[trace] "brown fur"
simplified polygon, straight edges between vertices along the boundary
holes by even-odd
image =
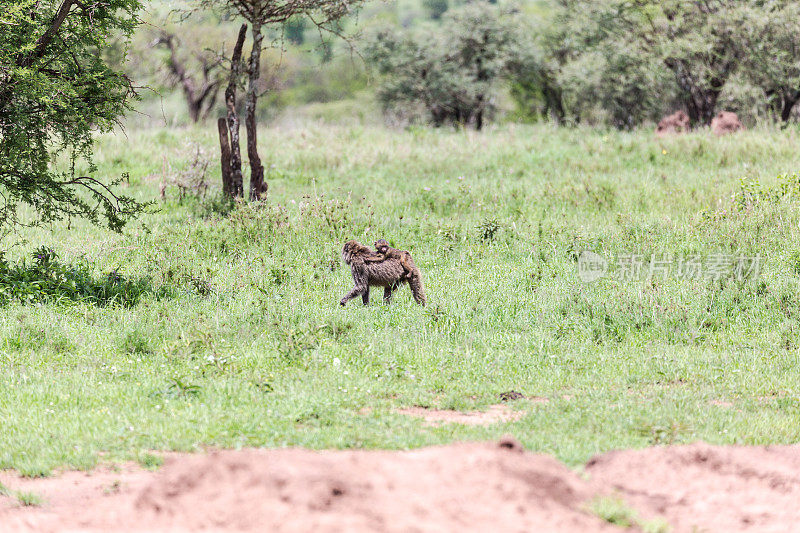
[[[343,261],[351,267],[355,287],[341,299],[340,304],[345,305],[350,300],[360,295],[365,306],[369,301],[369,290],[371,286],[384,287],[384,300],[387,304],[391,301],[392,293],[404,283],[408,282],[415,301],[419,304],[425,306],[426,300],[420,272],[409,255],[407,263],[412,274],[410,278],[406,279],[405,270],[398,259],[388,257],[381,260],[375,260],[380,256],[371,249],[355,241],[349,241],[343,246],[342,257]]]
[[[390,247],[388,242],[384,239],[380,239],[374,243],[379,257],[374,258],[365,258],[365,262],[377,262],[384,261],[386,258],[399,260],[404,270],[404,278],[410,280],[414,274],[414,270],[412,266],[413,261],[409,252]]]

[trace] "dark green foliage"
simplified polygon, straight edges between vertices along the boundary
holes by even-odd
[[[510,60],[510,92],[517,105],[516,114],[517,119],[530,120],[548,119],[560,124],[573,118],[567,116],[564,99],[565,90],[559,76],[571,42],[567,37],[570,29],[553,18],[558,12],[550,8],[545,15],[534,16],[517,14],[515,20],[516,28],[511,46],[512,50]]]
[[[443,14],[448,10],[449,6],[448,0],[423,0],[423,5],[429,13],[430,18],[434,20],[438,20],[442,18]]]
[[[478,227],[478,231],[480,240],[484,242],[490,242],[495,240],[497,233],[503,228],[498,221],[494,219],[487,219],[481,223]]]
[[[45,247],[41,247],[34,252],[32,263],[11,264],[0,256],[0,305],[15,299],[23,303],[58,302],[81,302],[102,306],[118,304],[127,307],[134,306],[145,293],[154,292],[148,280],[127,280],[116,271],[112,271],[102,278],[95,278],[87,265],[69,266],[61,262],[55,252]]]
[[[795,2],[781,1],[772,2],[728,0],[694,1],[558,0],[557,16],[550,32],[558,43],[559,85],[566,92],[565,104],[575,116],[605,119],[617,127],[628,128],[680,108],[685,109],[694,125],[708,125],[723,102],[727,108],[745,111],[753,86],[762,88],[765,102],[769,102],[776,114],[785,120],[800,97],[797,58],[799,25]],[[598,110],[606,117],[592,117]]]
[[[121,182],[121,176],[107,184],[89,175],[96,170],[91,161],[94,131],[111,131],[134,95],[134,85],[123,73],[110,69],[100,53],[114,36],[129,36],[137,24],[136,12],[141,8],[139,0],[105,0],[84,4],[73,0],[5,0],[0,17],[0,217],[0,225],[8,227],[18,222],[18,206],[29,205],[44,223],[78,216],[120,232],[127,220],[141,212],[144,206],[131,198],[114,193],[111,188]],[[54,163],[59,156],[63,156],[63,164]]]
[[[423,117],[437,127],[445,124],[470,125],[479,130],[495,110],[499,86],[508,74],[514,37],[510,13],[484,2],[476,2],[448,12],[445,16],[441,30],[418,35],[387,30],[379,31],[367,48],[367,58],[384,77],[378,92],[378,97],[385,111],[398,115],[403,120],[410,122]]]
[[[301,17],[291,17],[284,25],[284,34],[287,40],[296,45],[302,45],[305,41],[304,35],[306,27],[306,19]]]
[[[567,118],[565,114],[563,90],[557,78],[557,65],[551,54],[532,38],[519,41],[518,53],[514,57],[511,64],[513,75],[511,79],[511,94],[517,105],[518,118],[536,120],[540,118],[549,119],[559,124]]]
[[[774,114],[784,122],[789,120],[796,105],[800,98],[800,32],[798,27],[800,19],[800,6],[795,2],[775,2],[766,5],[761,16],[753,18],[747,26],[749,41],[751,45],[743,58],[742,65],[746,79],[761,89],[767,104]]]

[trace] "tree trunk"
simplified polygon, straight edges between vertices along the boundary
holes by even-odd
[[[781,115],[781,119],[784,123],[788,122],[791,116],[792,111],[794,107],[800,99],[800,91],[796,92],[790,92],[784,91],[782,97]]]
[[[190,118],[196,124],[204,115],[203,110],[205,105],[206,113],[210,111],[216,98],[216,94],[220,85],[212,76],[213,67],[204,65],[202,72],[202,82],[199,87],[193,76],[189,75],[184,64],[178,55],[175,42],[176,36],[164,32],[157,42],[167,46],[170,52],[170,57],[168,61],[168,67],[172,73],[179,81],[187,104]]]
[[[200,120],[201,110],[200,102],[190,99],[187,94],[187,101],[190,120],[194,123],[196,123]]]
[[[253,42],[249,66],[249,80],[245,107],[248,157],[251,169],[250,190],[250,201],[259,200],[266,191],[268,186],[264,182],[264,169],[257,148],[257,136],[256,107],[258,96],[258,82],[260,75],[260,59],[263,37],[260,24],[254,24],[252,28]]]
[[[221,156],[222,191],[224,197],[233,197],[232,190],[231,152],[229,141],[229,134],[227,124],[225,118],[218,118],[218,128]]]
[[[231,60],[231,69],[228,87],[225,92],[225,96],[227,111],[227,124],[230,135],[230,156],[231,184],[230,195],[235,198],[243,198],[243,182],[242,163],[240,145],[240,121],[236,105],[236,96],[243,45],[246,37],[247,25],[243,24],[240,29]]]
[[[560,89],[546,81],[542,90],[545,101],[545,113],[558,125],[563,124],[565,116],[562,93]]]
[[[219,91],[215,90],[210,96],[207,105],[205,106],[205,110],[201,112],[200,118],[204,120],[207,119],[215,107]]]
[[[717,101],[722,89],[725,80],[717,80],[710,89],[702,87],[694,78],[686,65],[683,61],[670,59],[664,62],[675,74],[677,83],[682,93],[682,97],[692,126],[702,125],[709,126],[715,114]]]
[[[716,103],[719,95],[719,91],[713,90],[701,90],[697,89],[686,95],[685,100],[688,114],[693,125],[702,125],[709,126],[715,115],[716,109]]]

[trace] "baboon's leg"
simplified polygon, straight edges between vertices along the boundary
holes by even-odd
[[[413,275],[413,270],[409,263],[409,256],[406,252],[400,255],[400,263],[404,271],[404,277],[409,280]]]
[[[343,307],[347,302],[356,297],[360,294],[362,294],[362,292],[358,286],[356,286],[343,297],[340,301],[340,303]]]
[[[349,301],[361,294],[365,305],[368,301],[368,293],[369,289],[367,276],[363,269],[352,265],[352,273],[354,281],[354,288],[349,292],[340,300],[340,303],[343,307]]]
[[[426,304],[426,299],[422,282],[421,277],[422,276],[416,275],[409,279],[409,285],[413,295],[415,302],[423,306],[427,305]]]
[[[397,284],[395,284],[384,288],[384,303],[388,304],[391,303],[391,298],[392,300],[393,292],[400,286]]]

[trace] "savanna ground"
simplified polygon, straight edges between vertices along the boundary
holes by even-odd
[[[536,126],[501,126],[482,133],[309,125],[261,131],[262,154],[269,167],[267,201],[229,209],[214,198],[218,185],[218,163],[210,167],[212,187],[205,199],[178,199],[177,188],[167,187],[165,202],[158,195],[165,159],[174,169],[191,159],[195,143],[214,154],[215,130],[140,130],[99,138],[97,176],[131,175],[125,192],[156,204],[120,236],[73,221],[72,228],[30,229],[2,241],[9,265],[76,284],[69,296],[38,300],[36,287],[14,288],[0,318],[0,467],[30,476],[46,475],[57,468],[90,469],[100,461],[137,460],[146,466],[159,462],[153,450],[192,451],[208,447],[411,448],[460,440],[487,440],[512,432],[528,450],[546,452],[574,467],[601,451],[666,443],[760,444],[797,442],[800,437],[797,367],[800,260],[800,181],[788,175],[800,169],[797,129],[751,131],[716,139],[707,131],[657,140],[649,130],[631,133]],[[337,302],[353,283],[339,256],[343,242],[353,238],[369,244],[381,236],[411,252],[424,274],[429,306],[415,306],[406,287],[388,307],[375,289],[369,308],[354,300],[344,309]],[[635,282],[610,278],[585,284],[577,274],[577,256],[588,248],[609,259],[625,254],[762,256],[760,273],[748,279],[679,279],[676,275]],[[396,412],[398,408],[485,409],[510,389],[538,399],[509,402],[521,417],[489,426],[431,425]],[[31,258],[39,246],[50,247],[59,257]]]

